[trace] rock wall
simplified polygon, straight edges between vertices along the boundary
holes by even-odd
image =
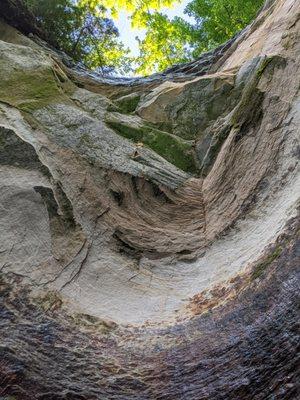
[[[299,291],[299,220],[298,213],[300,188],[299,91],[299,2],[291,0],[267,1],[254,22],[230,42],[195,61],[146,78],[106,78],[74,66],[66,56],[49,47],[36,28],[30,29],[15,21],[11,27],[11,13],[1,9],[3,19],[0,23],[0,272],[1,316],[0,371],[0,395],[4,399],[121,399],[196,399],[295,399],[299,397],[297,357],[297,298]],[[18,7],[18,3],[9,2],[10,7]]]

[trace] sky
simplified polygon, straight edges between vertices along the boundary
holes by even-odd
[[[121,40],[124,44],[126,48],[127,46],[131,51],[133,56],[138,56],[138,43],[135,37],[138,36],[141,40],[144,36],[144,30],[133,29],[130,22],[129,18],[129,14],[123,11],[121,11],[118,20],[114,20],[115,24],[119,31]],[[178,16],[182,17],[187,20],[191,19],[183,13],[186,6],[191,0],[182,0],[175,4],[174,4],[172,8],[163,8],[159,11],[167,15],[171,18]]]

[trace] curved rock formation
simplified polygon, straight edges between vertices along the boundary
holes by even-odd
[[[0,24],[0,230],[0,291],[1,295],[0,392],[2,399],[86,399],[139,399],[190,400],[295,399],[299,396],[297,346],[299,342],[297,296],[299,285],[299,223],[298,212],[300,187],[299,96],[299,2],[292,0],[267,1],[254,22],[229,43],[193,62],[147,78],[104,78],[79,68],[36,36],[36,30],[28,37],[6,23],[11,21],[11,10]],[[13,24],[28,34],[28,26]]]

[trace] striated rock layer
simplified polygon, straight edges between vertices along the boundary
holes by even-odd
[[[77,67],[64,55],[52,49],[37,36],[39,30],[35,26],[29,38],[30,16],[21,23],[11,19],[18,2],[6,1],[0,25],[0,292],[1,296],[0,395],[4,399],[121,399],[196,399],[299,399],[298,327],[300,234],[298,209],[300,188],[299,2],[294,0],[267,1],[255,21],[227,44],[191,63],[177,66],[147,78],[105,78]]]

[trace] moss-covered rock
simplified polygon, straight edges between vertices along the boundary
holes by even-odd
[[[53,103],[70,101],[64,92],[72,92],[73,85],[55,63],[45,57],[40,55],[37,51],[29,47],[1,42],[0,47],[0,100],[23,111],[31,112]],[[13,62],[15,68],[10,68]]]
[[[263,261],[256,266],[252,272],[251,279],[254,280],[261,277],[272,263],[275,260],[280,256],[282,252],[282,248],[281,246],[277,246],[270,255],[266,257]]]
[[[143,99],[140,103],[137,109],[137,113],[144,119],[156,125],[159,129],[162,128],[186,140],[196,140],[202,137],[205,130],[218,118],[227,114],[238,102],[239,92],[234,86],[235,74],[216,74],[203,77],[199,77],[187,82],[165,82],[155,88],[147,95]]]
[[[77,313],[72,316],[72,322],[76,325],[84,329],[91,330],[95,330],[103,334],[108,334],[110,333],[117,328],[117,324],[115,322],[108,320],[101,319],[88,314],[82,313]]]
[[[52,102],[63,100],[63,93],[57,84],[51,70],[46,71],[44,70],[26,73],[16,72],[6,80],[1,78],[0,85],[0,97],[1,101],[5,102],[24,111],[32,111],[43,107]]]
[[[135,111],[137,107],[140,100],[140,95],[137,93],[131,93],[129,94],[116,99],[114,102],[121,112],[126,113],[131,113]],[[111,109],[111,111],[115,111],[113,110]]]
[[[35,298],[35,302],[42,310],[46,312],[49,311],[54,311],[62,307],[63,302],[61,297],[59,293],[56,291],[48,291],[45,295],[41,296]]]
[[[131,118],[125,118],[116,113],[109,113],[106,118],[106,123],[120,135],[137,143],[147,146],[174,165],[186,172],[195,173],[197,169],[194,158],[193,142],[184,140],[166,132],[154,128],[149,125],[143,123],[138,117]]]
[[[203,176],[207,175],[215,160],[223,144],[231,132],[234,136],[235,143],[247,135],[249,132],[260,125],[263,115],[264,90],[260,87],[260,82],[262,78],[267,80],[271,79],[274,72],[274,68],[283,65],[285,61],[282,57],[276,56],[271,57],[258,57],[250,62],[250,64],[239,71],[236,83],[238,87],[242,88],[240,99],[235,108],[224,118],[219,118],[210,126],[205,130],[205,134],[198,141],[196,145],[196,153],[201,172]]]

